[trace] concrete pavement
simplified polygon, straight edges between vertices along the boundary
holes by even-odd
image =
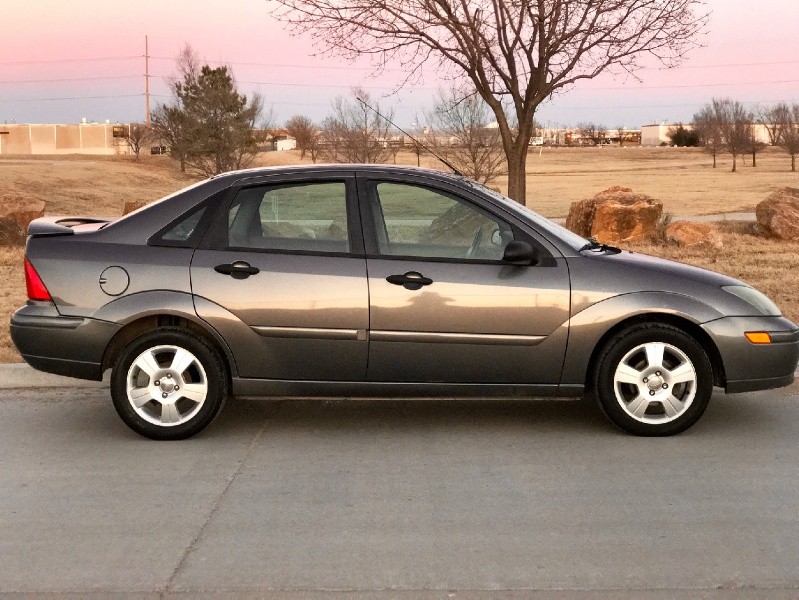
[[[137,437],[119,421],[105,389],[4,389],[0,408],[0,594],[23,597],[44,594],[108,597],[420,598],[549,597],[604,598],[730,598],[799,597],[799,385],[784,390],[737,396],[716,395],[699,425],[675,438],[646,439],[627,436],[611,427],[592,404],[579,401],[232,401],[206,433],[182,443],[154,442]]]

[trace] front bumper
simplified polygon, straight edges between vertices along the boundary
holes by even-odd
[[[799,360],[799,327],[784,317],[726,317],[706,323],[702,326],[716,344],[723,364],[725,376],[725,392],[736,393],[777,388],[789,385],[794,381],[794,376]],[[772,344],[753,344],[743,335],[747,332],[768,332],[771,336]]]
[[[12,340],[25,361],[35,369],[46,372],[71,377],[98,381],[102,379],[102,360],[106,347],[120,327],[116,324],[92,319],[59,316],[54,307],[50,308],[36,303],[31,303],[17,310],[11,317],[10,330]]]

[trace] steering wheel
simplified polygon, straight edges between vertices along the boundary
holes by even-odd
[[[466,258],[472,258],[476,253],[481,243],[483,234],[483,229],[481,226],[476,232],[473,240],[471,245],[466,254]]]

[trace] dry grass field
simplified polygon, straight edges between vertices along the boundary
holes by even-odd
[[[666,213],[683,216],[754,210],[754,206],[776,188],[787,186],[799,187],[799,173],[790,173],[788,156],[770,149],[758,156],[758,167],[752,168],[746,159],[739,161],[740,173],[730,174],[730,159],[721,157],[715,170],[708,156],[693,148],[549,148],[532,150],[528,162],[528,205],[548,217],[566,216],[570,203],[593,195],[613,185],[626,186],[661,200]],[[0,194],[45,200],[47,215],[119,216],[128,200],[153,201],[201,178],[180,173],[175,163],[165,157],[144,157],[138,162],[126,157],[52,156],[44,157],[0,157]],[[788,317],[799,322],[799,282],[794,275],[799,268],[799,244],[766,240],[752,235],[749,224],[724,224],[724,250],[716,255],[666,246],[643,245],[632,249],[690,263],[734,276],[754,285],[774,299]],[[7,324],[10,314],[26,300],[21,248],[0,249],[0,321]],[[300,163],[298,151],[261,154],[259,165],[268,166]],[[0,326],[0,363],[20,360],[9,339],[7,326]],[[416,155],[405,151],[397,156],[397,164],[416,165]],[[422,166],[442,169],[436,158],[422,155]],[[505,191],[507,183],[500,179],[499,186]]]

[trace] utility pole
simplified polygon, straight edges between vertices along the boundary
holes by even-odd
[[[145,106],[146,114],[145,123],[148,128],[150,125],[150,110],[149,71],[149,59],[148,40],[148,36],[145,36]]]

